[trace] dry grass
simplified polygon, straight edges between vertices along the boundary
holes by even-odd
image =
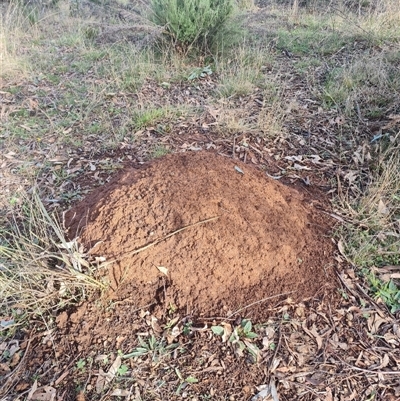
[[[396,137],[392,137],[390,145],[378,155],[368,183],[365,188],[360,190],[356,196],[342,198],[342,212],[347,215],[352,223],[344,226],[342,233],[348,258],[359,268],[365,268],[364,273],[369,278],[376,296],[383,298],[388,305],[395,311],[400,307],[400,288],[397,276],[386,275],[388,266],[399,267],[400,263],[400,154],[399,133]],[[380,281],[381,274],[385,273],[384,280]]]
[[[349,201],[348,199],[344,204],[351,218],[357,225],[360,232],[360,238],[365,238],[365,241],[352,249],[352,258],[357,264],[365,266],[374,263],[374,255],[370,254],[371,248],[379,247],[379,251],[376,256],[384,262],[389,263],[393,256],[395,260],[400,259],[400,251],[394,252],[389,249],[400,249],[400,227],[399,223],[400,211],[400,162],[399,143],[393,145],[380,156],[370,178],[366,190],[361,190],[355,200]],[[398,134],[397,143],[400,136]]]
[[[223,58],[216,61],[216,69],[219,76],[219,81],[218,94],[222,97],[241,96],[245,96],[249,94],[260,84],[262,84],[262,72],[265,64],[270,63],[271,57],[265,51],[265,49],[249,49],[247,44],[243,42],[243,45],[235,49],[235,55],[227,59]]]
[[[1,13],[0,18],[0,62],[1,64],[0,79],[17,79],[26,76],[28,69],[27,60],[23,57],[24,49],[28,41],[32,40],[35,36],[37,32],[35,26],[29,18],[29,14],[26,9],[22,8],[17,1],[12,0],[10,3],[0,4]],[[0,80],[0,86],[4,85]]]
[[[378,0],[376,1],[372,1],[370,7],[363,13],[359,12],[359,17],[355,27],[363,30],[369,33],[373,39],[381,41],[398,41],[400,38],[399,26],[400,18],[400,3],[396,0]]]
[[[349,116],[356,115],[361,119],[366,118],[379,118],[391,111],[391,105],[395,105],[399,101],[400,79],[399,72],[400,52],[392,49],[385,49],[378,52],[369,52],[353,57],[348,64],[336,69],[332,70],[325,84],[323,98],[327,106],[335,106],[343,113]]]
[[[107,286],[94,278],[96,274],[96,270],[102,267],[101,263],[89,263],[84,251],[79,247],[75,241],[68,242],[63,229],[55,216],[50,216],[40,199],[38,194],[34,191],[33,195],[21,194],[12,213],[1,218],[0,245],[0,311],[6,315],[14,315],[18,309],[20,315],[41,314],[50,310],[57,310],[70,303],[86,297],[90,289],[103,289]]]

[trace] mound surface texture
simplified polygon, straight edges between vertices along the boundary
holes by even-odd
[[[109,268],[109,277],[115,299],[129,299],[138,307],[161,303],[201,315],[224,316],[259,300],[288,292],[292,298],[299,300],[322,295],[333,288],[332,249],[329,230],[319,212],[297,191],[269,178],[262,172],[246,164],[210,153],[201,152],[170,155],[152,162],[139,169],[126,169],[111,182],[95,191],[66,214],[70,238],[78,236],[88,250],[97,243],[91,253],[115,261]]]

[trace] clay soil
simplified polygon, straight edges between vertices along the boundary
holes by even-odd
[[[137,308],[144,307],[179,310],[194,316],[232,316],[236,311],[262,319],[265,306],[291,296],[296,302],[332,293],[335,286],[329,225],[314,203],[299,191],[267,177],[265,173],[241,162],[207,152],[191,152],[170,155],[153,161],[139,168],[127,168],[106,185],[96,190],[67,213],[66,218],[70,238],[77,238],[93,256],[102,256],[112,262],[103,276],[110,284],[109,298],[119,303],[127,300]]]

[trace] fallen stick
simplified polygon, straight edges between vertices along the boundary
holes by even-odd
[[[215,217],[210,218],[191,224],[174,231],[162,238],[154,241],[144,246],[134,250],[125,252],[121,254],[119,254],[125,257],[128,255],[132,256],[133,255],[137,254],[164,241],[169,238],[183,231],[205,223],[213,221],[219,218],[219,216],[215,216]]]

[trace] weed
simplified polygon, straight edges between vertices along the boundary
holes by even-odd
[[[176,391],[176,394],[179,395],[183,389],[187,387],[190,384],[197,383],[198,381],[199,380],[192,376],[189,376],[184,379],[178,368],[175,368],[175,372],[178,377],[180,381],[180,383]]]
[[[252,324],[250,320],[243,319],[240,326],[236,329],[235,330],[231,337],[232,341],[236,339],[237,338],[242,339],[253,339],[258,337],[258,335],[252,331]]]
[[[180,117],[185,111],[184,109],[179,107],[173,108],[169,106],[165,106],[160,108],[145,108],[141,110],[137,110],[133,112],[132,123],[134,129],[138,130],[150,127],[156,127],[158,132],[163,133],[168,133],[170,129],[168,125],[169,124],[161,125],[165,120],[169,120],[173,117]]]
[[[277,48],[283,50],[288,53],[292,53],[296,55],[313,55],[326,56],[335,53],[352,40],[333,30],[327,29],[320,25],[303,25],[290,31],[282,29],[278,30],[278,35]]]
[[[200,67],[193,69],[188,77],[188,80],[191,81],[197,79],[206,77],[210,75],[212,75],[213,72],[210,66],[205,66],[207,67]]]
[[[76,363],[76,368],[79,370],[84,371],[85,369],[86,363],[85,359],[81,359],[83,358],[79,359]]]
[[[132,117],[133,125],[135,129],[142,129],[154,125],[162,119],[168,116],[170,110],[167,108],[150,108],[152,109],[147,109],[134,112]]]
[[[237,5],[239,8],[240,9],[248,10],[252,10],[256,9],[255,2],[255,0],[237,0]]]
[[[388,306],[392,313],[394,313],[400,310],[400,288],[392,279],[385,283],[381,280],[372,273],[367,273],[366,277],[367,277],[371,290],[375,297],[375,298],[380,299]]]
[[[258,361],[260,357],[260,349],[251,341],[259,337],[256,333],[252,331],[252,324],[250,320],[243,319],[238,327],[235,327],[231,334],[230,331],[232,330],[227,331],[226,327],[222,326],[212,326],[211,331],[215,334],[222,337],[224,342],[224,337],[226,338],[227,333],[230,333],[228,341],[232,346],[235,352],[238,356],[242,356],[244,351],[247,350],[252,359],[253,363],[254,362]]]
[[[127,365],[123,364],[118,368],[117,373],[118,376],[123,376],[127,374],[125,373],[127,373],[129,369]]]
[[[319,67],[322,63],[322,61],[317,57],[304,57],[297,61],[296,61],[294,65],[297,71],[302,74],[306,74],[307,70],[311,68]]]
[[[141,336],[138,336],[138,339],[140,346],[136,347],[133,351],[123,356],[123,359],[146,356],[147,355],[151,356],[151,359],[155,362],[159,361],[163,357],[170,355],[175,350],[179,347],[179,343],[166,344],[164,339],[157,340],[157,338],[153,335],[151,335],[146,342]]]

